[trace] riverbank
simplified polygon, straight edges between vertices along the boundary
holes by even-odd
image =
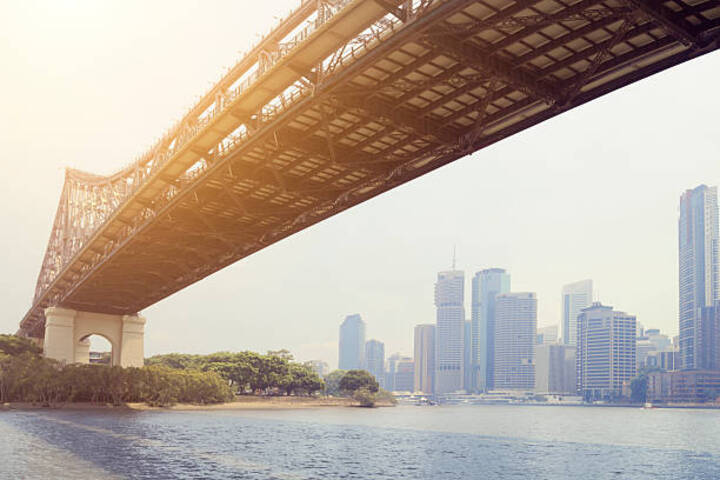
[[[170,406],[161,407],[151,406],[145,403],[127,403],[117,406],[107,403],[76,402],[59,404],[49,407],[31,403],[15,402],[0,405],[0,410],[33,410],[46,409],[85,410],[120,409],[140,411],[159,410],[194,411],[211,410],[215,411],[226,410],[258,410],[319,408],[334,407],[359,407],[359,403],[351,398],[335,397],[253,396],[239,396],[235,401],[216,404],[194,404],[180,403]],[[376,407],[386,407],[393,406],[390,402],[377,402]]]

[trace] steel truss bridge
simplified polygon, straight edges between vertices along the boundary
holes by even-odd
[[[108,177],[68,170],[31,308],[21,322],[19,334],[36,337],[44,336],[44,311],[49,305],[109,314],[132,314],[254,252],[370,198],[522,130],[614,90],[720,47],[720,0],[305,0],[237,63],[152,148],[125,169]]]

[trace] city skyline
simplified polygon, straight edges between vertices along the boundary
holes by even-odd
[[[412,352],[412,326],[433,321],[432,278],[449,263],[453,243],[458,245],[458,263],[468,271],[500,266],[514,273],[517,289],[538,292],[538,325],[556,324],[561,313],[559,288],[568,281],[593,276],[603,301],[629,309],[645,322],[673,335],[677,333],[677,197],[688,187],[700,184],[716,185],[720,179],[719,144],[714,125],[720,99],[702,93],[713,90],[719,55],[715,53],[659,74],[562,115],[403,186],[258,253],[142,312],[147,318],[146,355],[170,351],[269,350],[287,347],[301,360],[321,358],[337,366],[336,323],[346,312],[361,311],[371,326],[367,335],[385,340],[387,352]],[[107,174],[128,163],[179,117],[237,55],[273,22],[272,15],[284,16],[297,2],[279,0],[260,13],[229,2],[213,10],[190,5],[183,11],[133,3],[107,11],[94,7],[79,17],[63,13],[64,24],[56,22],[59,12],[52,4],[39,12],[21,4],[4,16],[3,29],[19,41],[0,44],[8,69],[16,74],[3,78],[6,112],[2,129],[7,135],[8,178],[16,179],[0,190],[0,213],[6,225],[13,225],[19,234],[3,236],[0,246],[7,253],[3,261],[2,303],[8,307],[0,323],[0,331],[14,332],[31,299],[66,166]],[[646,286],[642,292],[631,292],[632,281],[614,276],[619,267],[634,272],[633,280]],[[193,39],[185,34],[199,22],[213,23],[213,31]],[[689,83],[697,87],[681,100],[667,97],[678,84]],[[593,228],[593,235],[580,245],[573,241],[574,234]],[[47,68],[54,72],[54,82],[40,82],[36,73]],[[67,122],[68,111],[76,111],[83,105],[75,122]],[[6,19],[25,18],[23,30]],[[612,236],[614,228],[624,228],[623,240]],[[699,153],[688,157],[685,145],[692,144]],[[196,67],[187,69],[186,55],[191,54]],[[23,194],[35,199],[31,204],[17,201]],[[144,75],[131,74],[140,60]],[[379,273],[385,267],[393,270],[391,279]],[[162,35],[157,35],[157,18],[162,18]],[[609,181],[617,194],[607,195]],[[34,118],[48,119],[39,128]],[[684,119],[668,126],[667,118]],[[107,47],[118,54],[106,56]],[[238,28],[238,17],[247,28]]]

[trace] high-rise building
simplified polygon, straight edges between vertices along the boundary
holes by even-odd
[[[681,365],[682,369],[700,369],[699,352],[701,337],[700,325],[703,307],[710,307],[719,300],[718,249],[719,237],[717,188],[701,185],[692,190],[687,190],[680,198],[679,231],[679,332]]]
[[[414,391],[429,394],[434,392],[433,385],[435,370],[435,325],[429,324],[415,326],[414,334],[414,360],[415,364],[414,373]]]
[[[442,394],[462,390],[464,377],[463,370],[464,356],[463,343],[465,315],[464,306],[464,272],[456,270],[439,273],[435,287],[436,323],[436,332],[435,393]]]
[[[720,302],[716,302],[713,307],[702,307],[699,317],[697,340],[697,355],[696,368],[707,370],[720,370]]]
[[[385,384],[385,357],[384,344],[378,340],[370,339],[365,344],[365,352],[364,356],[365,360],[365,369],[375,377],[381,387],[384,388]]]
[[[395,367],[393,385],[393,391],[404,392],[412,392],[414,389],[414,363],[412,358],[408,357],[402,357],[396,362]]]
[[[552,326],[538,327],[537,331],[536,344],[540,345],[545,344],[554,344],[558,343],[558,325],[550,325]]]
[[[577,373],[578,391],[588,399],[605,399],[620,396],[624,382],[630,382],[636,374],[636,317],[623,312],[613,310],[612,306],[605,306],[595,301],[591,306],[582,310],[578,318]]]
[[[360,369],[364,368],[365,334],[365,324],[360,315],[355,314],[353,315],[348,315],[340,326],[339,341],[339,369],[346,370]]]
[[[414,389],[414,363],[412,358],[405,356],[400,353],[395,353],[388,357],[385,388],[390,391],[412,392]]]
[[[471,343],[472,333],[472,324],[470,320],[466,320],[464,323],[464,340],[463,344],[464,356],[464,363],[463,367],[464,377],[463,383],[465,391],[472,391],[473,379],[472,341]]]
[[[497,268],[492,268],[476,272],[472,282],[472,295],[471,316],[472,328],[473,384],[469,386],[468,390],[477,391],[485,391],[493,388],[495,329],[495,298],[497,294],[506,293],[510,291],[511,276],[503,269]]]
[[[561,394],[568,394],[575,395],[577,391],[576,372],[576,346],[553,343],[546,344],[538,344],[535,348],[535,391],[538,393]]]
[[[496,295],[495,307],[494,390],[533,390],[535,386],[535,374],[534,355],[536,338],[537,318],[537,299],[535,293],[505,293]]]
[[[592,295],[593,285],[592,280],[582,280],[564,286],[562,290],[562,340],[565,345],[576,345],[577,341],[577,318],[583,308],[590,306],[592,302]]]

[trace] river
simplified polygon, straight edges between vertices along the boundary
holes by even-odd
[[[45,410],[23,411],[0,411],[0,479],[7,479],[328,479],[625,479],[720,479],[720,410],[505,406],[495,406],[401,407],[376,409],[328,408],[273,410],[207,411]]]

